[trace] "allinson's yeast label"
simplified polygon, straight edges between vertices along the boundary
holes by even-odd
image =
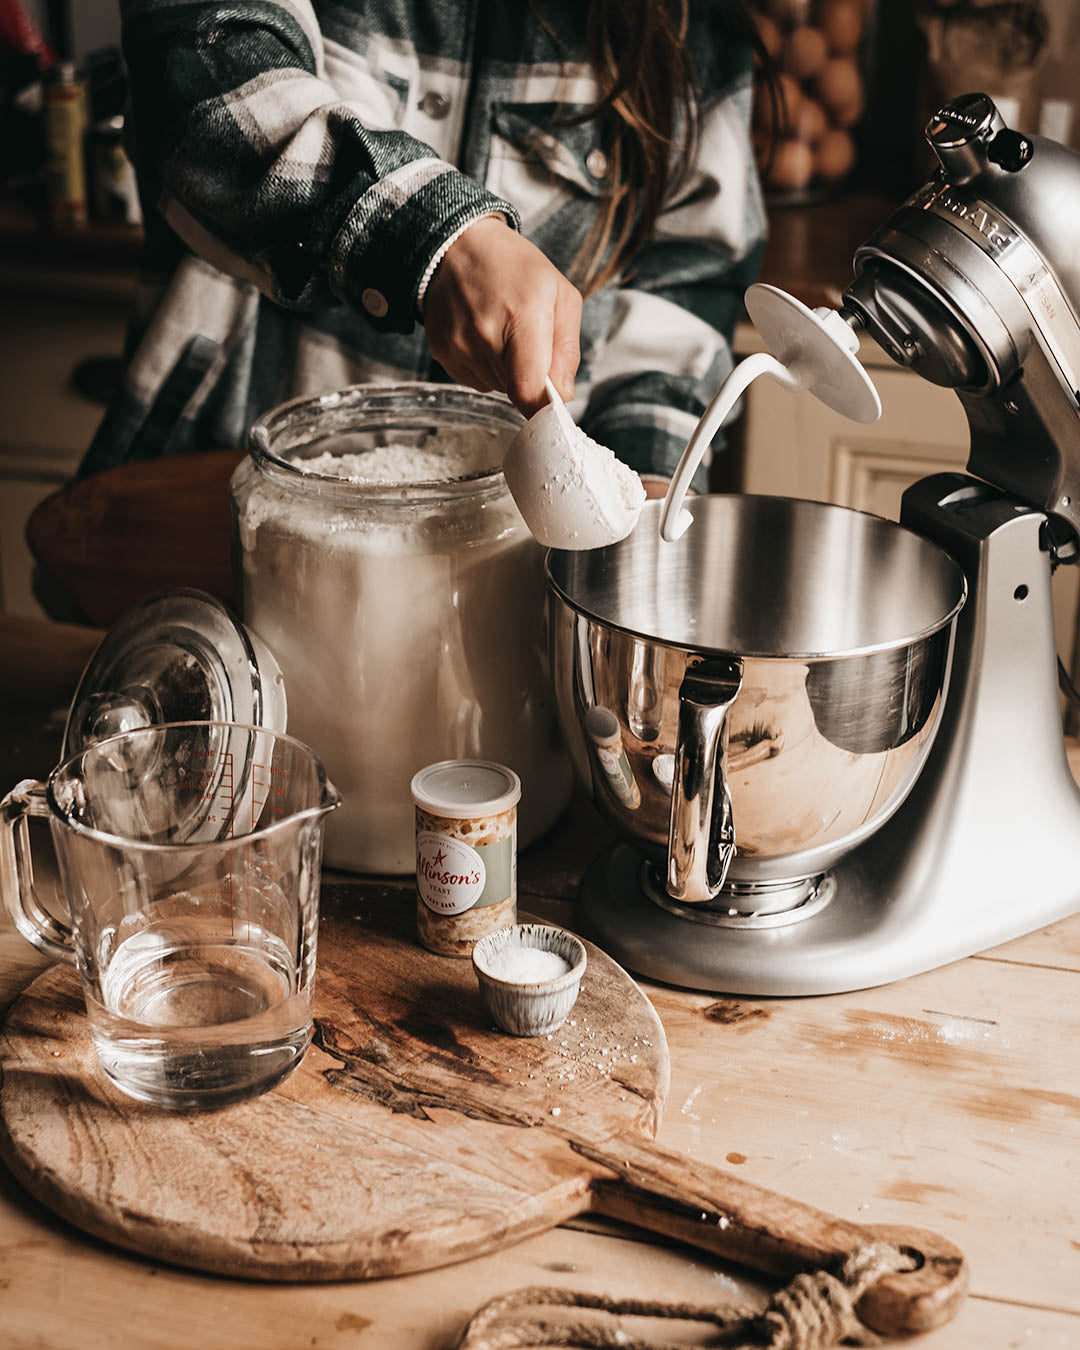
[[[483,902],[487,879],[487,868],[481,850],[448,835],[420,828],[416,837],[416,860],[417,888],[421,900],[435,913],[446,915],[459,914]],[[484,846],[484,852],[494,846]],[[510,842],[504,839],[501,844]]]
[[[516,923],[516,816],[521,784],[514,772],[500,765],[484,761],[444,761],[419,772],[411,782],[416,815],[417,934],[424,946],[443,955],[469,956],[476,941],[487,933]]]

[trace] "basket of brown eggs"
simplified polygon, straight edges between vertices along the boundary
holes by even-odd
[[[812,201],[831,196],[851,178],[857,162],[856,129],[866,107],[865,57],[875,0],[757,0],[752,9],[762,45],[770,58],[775,80],[758,79],[755,92],[752,127],[755,151],[767,196],[774,201]]]

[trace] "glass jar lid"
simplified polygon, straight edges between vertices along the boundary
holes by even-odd
[[[182,589],[153,596],[127,613],[108,631],[83,672],[69,711],[63,742],[64,758],[111,735],[141,726],[182,721],[233,722],[285,732],[287,711],[284,681],[273,654],[218,599],[202,591]]]
[[[261,730],[285,733],[287,713],[284,679],[271,651],[216,598],[199,590],[181,589],[151,597],[124,615],[106,634],[83,672],[69,711],[61,755],[64,759],[122,732],[155,725],[184,723],[173,731],[193,752],[193,786],[181,817],[172,822],[172,842],[189,844],[227,838],[249,819],[253,829],[257,814],[255,771],[268,752]],[[138,748],[120,741],[108,757],[113,768],[125,770],[133,787],[132,810],[139,814],[160,790],[166,744],[150,738]]]

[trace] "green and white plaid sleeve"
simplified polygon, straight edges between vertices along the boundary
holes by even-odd
[[[393,127],[382,89],[357,87],[344,98],[327,78],[324,39],[309,0],[236,0],[228,4],[181,0],[123,0],[124,49],[130,73],[137,159],[143,185],[172,229],[199,255],[231,276],[249,280],[282,306],[308,311],[343,301],[383,332],[409,333],[418,319],[418,297],[425,275],[444,243],[475,218],[499,210],[518,228],[517,210],[437,155],[427,144]]]

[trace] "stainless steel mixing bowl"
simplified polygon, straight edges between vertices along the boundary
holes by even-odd
[[[769,496],[717,495],[693,500],[694,525],[674,544],[659,539],[660,501],[650,501],[632,535],[616,545],[586,552],[553,551],[548,555],[553,673],[558,713],[577,772],[609,822],[661,870],[667,899],[754,913],[782,912],[804,903],[817,878],[888,819],[914,784],[937,729],[946,693],[955,621],[967,593],[962,570],[942,549],[891,521],[838,506]]]

